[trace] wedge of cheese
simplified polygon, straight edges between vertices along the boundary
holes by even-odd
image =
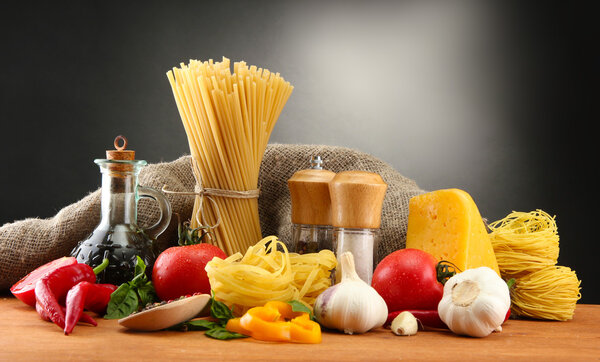
[[[413,248],[422,250],[431,254],[439,260],[446,260],[452,262],[462,271],[482,266],[489,267],[500,275],[496,259],[487,230],[477,207],[470,195],[463,190],[455,189],[444,189],[416,196],[410,199],[406,248]]]

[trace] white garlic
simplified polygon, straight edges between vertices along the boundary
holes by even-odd
[[[383,325],[387,319],[388,313],[387,305],[381,296],[371,286],[366,283],[357,275],[354,264],[354,259],[352,253],[347,251],[341,254],[338,266],[341,270],[342,277],[341,282],[327,289],[317,297],[314,308],[314,313],[318,322],[325,327],[342,331],[347,334],[362,333]]]
[[[416,335],[418,328],[418,324],[417,320],[412,313],[405,311],[397,315],[394,319],[391,324],[391,329],[394,334],[401,336],[405,336]]]
[[[476,337],[484,337],[496,330],[499,331],[510,306],[510,294],[507,284],[491,269],[487,267],[479,267],[462,272],[453,276],[445,283],[443,296],[438,306],[438,312],[441,319],[454,333]]]

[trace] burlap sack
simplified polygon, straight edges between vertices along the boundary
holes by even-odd
[[[389,165],[372,156],[352,149],[332,146],[269,144],[264,156],[259,179],[261,194],[259,201],[259,211],[263,235],[278,235],[281,240],[289,244],[291,236],[291,204],[287,181],[297,170],[308,168],[311,156],[320,155],[324,161],[324,168],[337,172],[344,170],[363,170],[379,173],[388,185],[382,213],[381,241],[379,249],[380,258],[397,249],[404,248],[407,226],[408,202],[411,197],[424,192],[415,182],[401,175]],[[6,289],[34,268],[56,258],[70,254],[71,250],[95,228],[99,221],[100,213],[100,190],[96,190],[77,202],[64,208],[54,217],[47,219],[32,218],[4,225],[0,229],[0,290]],[[166,184],[172,191],[193,191],[195,184],[189,156],[184,156],[174,161],[149,165],[140,171],[139,184],[160,190]],[[191,215],[194,201],[193,197],[174,194],[167,194],[174,213],[179,214],[181,220],[188,220]],[[159,216],[159,211],[152,201],[141,199],[138,210],[138,221],[141,226],[151,225]],[[159,249],[163,250],[177,242],[177,217],[173,216],[170,227],[158,239]]]

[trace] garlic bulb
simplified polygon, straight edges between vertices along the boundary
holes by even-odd
[[[327,289],[317,297],[314,307],[314,313],[318,322],[325,327],[342,331],[347,334],[362,333],[383,325],[387,319],[388,313],[387,305],[381,296],[369,285],[359,278],[355,270],[354,259],[352,253],[348,251],[342,254],[338,266],[341,270],[342,276],[341,282]]]
[[[510,306],[510,296],[507,284],[491,269],[487,267],[479,267],[462,272],[453,276],[445,283],[443,296],[438,306],[438,312],[441,319],[454,333],[476,337],[485,337],[500,327],[504,320]]]

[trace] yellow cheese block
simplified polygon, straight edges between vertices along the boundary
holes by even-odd
[[[490,239],[479,211],[475,203],[469,194],[462,190],[456,189],[444,189],[416,196],[410,199],[406,248],[413,248],[423,250],[431,254],[439,260],[446,260],[452,262],[462,271],[482,266],[490,267],[500,275],[496,259]]]

